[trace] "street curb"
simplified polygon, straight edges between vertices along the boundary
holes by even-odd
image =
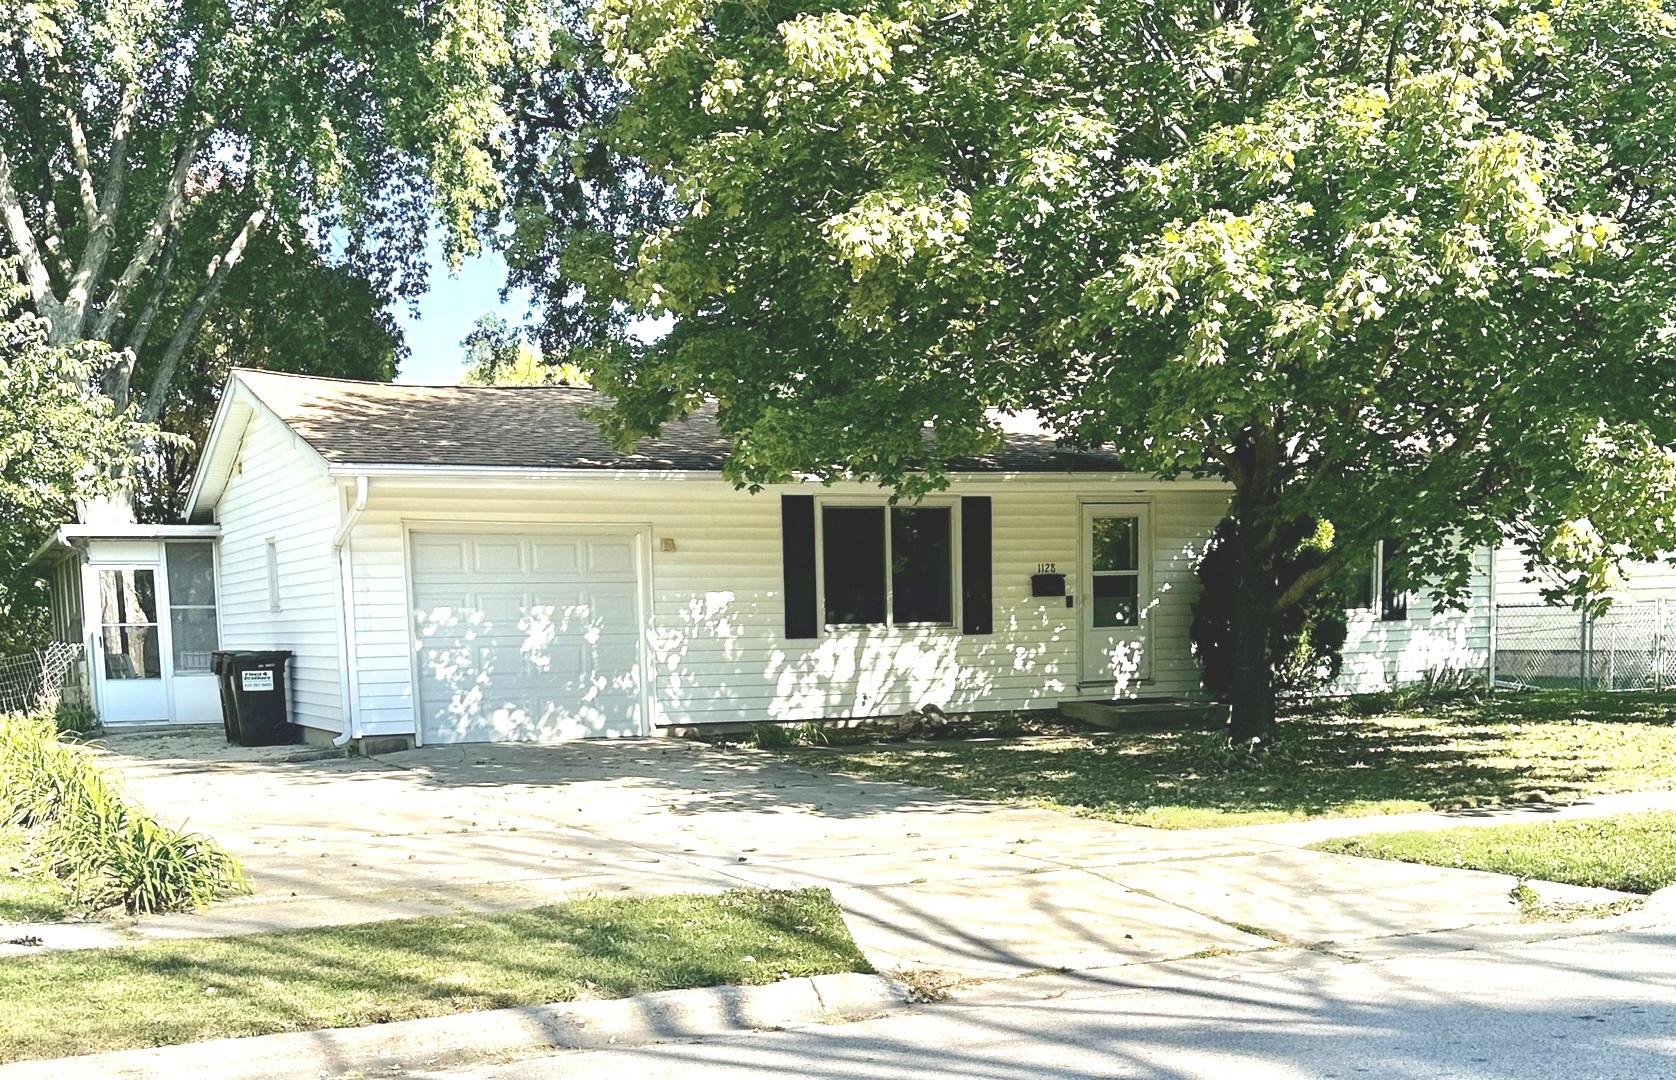
[[[347,1074],[367,1075],[520,1057],[567,1049],[588,1050],[626,1047],[862,1019],[908,1006],[908,988],[883,976],[845,973],[794,979],[762,986],[733,986],[656,992],[629,998],[484,1011],[371,1026],[229,1039],[0,1066],[0,1080],[65,1080],[95,1076],[105,1080],[315,1080]]]

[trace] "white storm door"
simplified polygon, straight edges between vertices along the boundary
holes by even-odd
[[[1144,504],[1090,504],[1083,505],[1082,535],[1081,662],[1081,682],[1090,685],[1111,685],[1120,689],[1150,677],[1149,621],[1146,616],[1151,596],[1149,565],[1149,507]]]
[[[87,566],[98,622],[95,631],[93,663],[100,717],[105,724],[156,722],[169,720],[169,695],[162,664],[165,650],[159,618],[158,569],[157,564],[124,566]]]
[[[641,655],[642,629],[636,536],[628,535],[465,534],[412,532],[411,569],[421,734],[424,742],[537,741],[645,734]]]

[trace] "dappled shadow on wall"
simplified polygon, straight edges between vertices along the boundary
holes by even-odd
[[[427,742],[544,741],[639,733],[640,677],[632,636],[606,634],[607,620],[591,602],[569,605],[521,605],[500,615],[482,603],[471,609],[440,606],[415,611],[421,685],[417,690]]]

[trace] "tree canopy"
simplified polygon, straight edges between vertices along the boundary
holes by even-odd
[[[0,523],[0,656],[35,647],[46,638],[44,584],[22,564],[72,511],[76,501],[108,492],[114,467],[126,463],[128,447],[149,434],[102,397],[85,393],[85,387],[108,362],[105,347],[97,343],[50,344],[46,321],[23,310],[23,294],[0,262]]]
[[[439,220],[451,256],[472,250],[481,220],[497,211],[503,189],[495,152],[509,125],[501,91],[508,72],[546,61],[551,31],[542,0],[463,0],[434,6],[327,0],[297,3],[266,0],[49,0],[0,8],[0,254],[15,255],[31,309],[47,321],[54,343],[98,339],[117,350],[104,389],[121,405],[129,400],[136,362],[146,369],[133,391],[148,421],[163,415],[187,351],[236,268],[263,236],[288,244],[304,243],[354,269],[384,298],[422,291],[426,233]]]
[[[1579,592],[1624,557],[1653,555],[1676,528],[1676,306],[1672,302],[1672,165],[1676,163],[1676,22],[1661,0],[1337,0],[1159,3],[1154,0],[944,0],[739,6],[704,0],[599,0],[590,25],[617,95],[593,131],[599,143],[665,186],[671,205],[625,234],[574,217],[567,247],[547,256],[549,301],[674,315],[673,331],[646,347],[620,336],[600,342],[595,380],[617,397],[616,435],[645,435],[712,396],[735,447],[731,476],[752,485],[803,475],[872,477],[912,494],[940,481],[939,462],[989,447],[999,435],[985,411],[1035,409],[1073,440],[1112,446],[1141,472],[1227,479],[1235,528],[1235,729],[1260,735],[1274,715],[1270,628],[1383,537],[1402,537],[1407,574],[1445,603],[1467,588],[1471,547],[1510,534]],[[1281,589],[1275,563],[1301,521],[1331,523],[1336,551]]]

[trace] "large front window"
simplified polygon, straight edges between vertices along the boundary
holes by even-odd
[[[950,624],[953,620],[953,510],[946,506],[903,507],[827,505],[822,508],[822,556],[825,622],[830,625]]]

